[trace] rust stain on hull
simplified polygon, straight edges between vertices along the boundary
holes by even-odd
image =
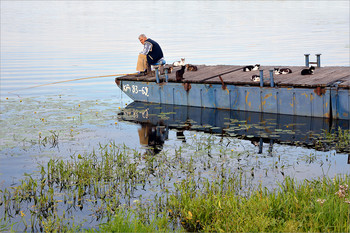
[[[318,88],[314,89],[314,93],[315,93],[319,96],[320,96],[326,93],[326,89],[320,87],[316,87]]]
[[[188,92],[191,88],[191,83],[184,83],[182,84],[184,87],[185,91],[187,91]]]
[[[248,92],[247,91],[245,99],[246,105],[247,103],[250,108],[251,106],[251,102],[248,102],[248,97],[250,93]]]

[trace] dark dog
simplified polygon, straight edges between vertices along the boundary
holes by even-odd
[[[314,73],[315,68],[316,67],[312,66],[308,69],[304,69],[301,71],[301,75],[313,75]]]
[[[198,70],[197,66],[195,66],[190,64],[186,64],[187,70],[188,71],[197,71]]]
[[[172,73],[173,67],[169,67],[168,70],[168,74]]]
[[[185,70],[186,66],[183,65],[180,70],[176,71],[176,80],[177,82],[181,82],[184,78],[183,77]]]

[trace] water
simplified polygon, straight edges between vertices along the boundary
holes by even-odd
[[[185,1],[150,1],[146,2],[118,1],[1,1],[1,80],[0,189],[17,185],[23,174],[35,171],[38,163],[43,163],[50,158],[69,158],[71,154],[87,153],[101,144],[113,141],[140,150],[145,150],[139,139],[140,124],[128,121],[122,121],[118,115],[132,100],[122,93],[114,82],[114,77],[97,78],[49,85],[55,82],[82,78],[135,72],[137,55],[143,49],[137,38],[142,33],[157,41],[162,47],[167,63],[171,63],[185,57],[188,64],[214,64],[248,65],[258,63],[262,65],[304,65],[304,54],[309,52],[311,61],[315,60],[314,54],[321,53],[321,65],[326,66],[349,66],[349,1]],[[259,163],[265,164],[257,173],[263,174],[265,169],[280,155],[284,155],[289,168],[284,173],[301,179],[349,172],[348,155],[333,150],[324,152],[302,146],[274,143],[272,153],[264,148]],[[183,144],[182,139],[177,138],[178,129],[170,129],[167,140],[163,142],[163,151],[171,151]],[[250,137],[238,139],[236,150],[246,150],[260,158],[258,146],[251,143]],[[189,145],[195,141],[194,134],[205,137],[212,137],[208,132],[197,132],[191,129],[183,131]],[[43,138],[52,136],[52,131],[59,133],[59,143],[55,146],[39,143]],[[297,161],[312,161],[316,158],[316,163],[301,164]],[[320,164],[323,160],[327,160],[328,170]],[[264,182],[268,183],[277,177],[276,173]],[[214,134],[215,140],[220,140],[220,135]],[[270,142],[264,142],[264,147],[268,147]],[[278,179],[284,180],[279,174]],[[345,129],[350,127],[345,123]]]
[[[41,1],[1,1],[1,88],[3,98],[7,92],[21,87],[25,87],[62,80],[100,75],[134,72],[137,54],[142,48],[137,38],[140,33],[144,33],[160,43],[164,51],[166,60],[171,63],[185,56],[188,63],[201,64],[226,64],[299,65],[304,65],[304,53],[310,53],[312,60],[315,53],[322,53],[322,64],[349,66],[349,3],[345,1],[335,3],[331,1],[310,2],[294,1],[256,1],[244,3],[240,1],[207,2],[157,2],[146,4],[138,2],[104,2],[92,1],[88,3],[64,1],[47,2]],[[112,78],[97,81],[107,85]],[[43,93],[41,89],[30,91],[34,93]]]

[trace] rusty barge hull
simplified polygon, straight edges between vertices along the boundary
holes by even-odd
[[[260,71],[243,72],[243,66],[228,66],[224,65],[210,66],[201,65],[196,72],[185,72],[183,82],[175,82],[175,69],[167,78],[163,77],[159,78],[143,76],[139,77],[133,76],[117,77],[115,81],[122,91],[135,101],[191,106],[198,107],[224,109],[281,114],[350,120],[350,67],[328,67],[316,68],[315,74],[306,76],[299,73],[307,67],[290,67],[294,73],[283,75],[273,75],[273,67],[261,67]],[[250,79],[255,73],[264,79],[259,82],[254,82]]]

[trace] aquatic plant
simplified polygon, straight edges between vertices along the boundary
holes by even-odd
[[[58,139],[60,134],[52,130],[50,130],[48,131],[52,134],[47,136],[42,136],[41,132],[39,132],[39,137],[38,144],[44,146],[44,147],[48,144],[52,147],[57,147],[59,142]]]
[[[32,148],[36,146],[48,146],[57,147],[58,138],[62,143],[73,139],[80,133],[90,131],[91,125],[101,125],[101,121],[106,122],[111,121],[115,122],[115,116],[118,112],[115,101],[106,101],[96,104],[96,100],[87,100],[81,101],[77,101],[68,96],[54,95],[56,96],[48,96],[43,99],[38,97],[23,98],[21,103],[15,98],[11,98],[1,103],[1,117],[0,126],[2,129],[0,132],[1,141],[0,142],[0,151],[10,148],[16,147],[25,149]]]
[[[343,129],[339,126],[337,130],[333,129],[327,130],[323,130],[323,132],[319,137],[315,139],[315,148],[319,150],[329,150],[334,149],[339,152],[341,152],[350,153],[350,130],[348,129]]]

